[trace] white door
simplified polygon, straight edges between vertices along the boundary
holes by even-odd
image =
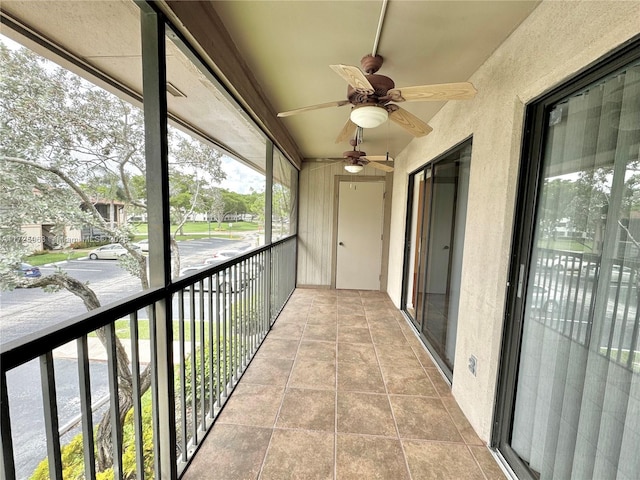
[[[337,246],[336,289],[380,290],[380,281],[382,258],[382,244],[384,209],[384,182],[350,182],[344,181],[339,184]]]

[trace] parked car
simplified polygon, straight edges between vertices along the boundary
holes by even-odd
[[[213,265],[221,263],[237,256],[241,255],[242,252],[238,250],[223,250],[216,252],[211,257],[206,259],[204,263],[208,265]]]
[[[551,267],[552,269],[563,272],[574,271],[580,270],[581,264],[581,258],[576,256],[566,255],[563,255],[554,257]]]
[[[140,248],[142,252],[148,252],[149,250],[149,243],[148,239],[144,239],[134,243],[134,245],[139,247]]]
[[[618,283],[619,280],[622,284],[630,282],[633,271],[630,267],[622,267],[618,264],[613,264],[611,272],[611,277],[610,281],[613,283]],[[587,263],[582,267],[581,275],[585,278],[590,279],[594,279],[599,272],[600,266],[594,263]],[[621,272],[622,270],[622,276],[620,279]]]
[[[23,262],[19,266],[17,270],[20,275],[27,278],[37,278],[41,277],[41,272],[39,268]]]
[[[539,312],[541,316],[549,317],[553,317],[559,314],[560,306],[557,301],[549,297],[549,291],[544,287],[537,285],[533,285],[531,291],[530,309]]]
[[[565,272],[571,272],[580,270],[580,269],[583,264],[579,255],[556,255],[554,256],[541,257],[537,259],[537,263],[540,267],[553,269],[554,271]]]
[[[264,268],[262,262],[257,257],[253,257],[248,259],[241,262],[241,268],[246,271],[246,274],[253,277],[260,273]],[[212,266],[217,265],[221,263],[227,259],[221,260],[217,258],[209,258],[204,260],[204,264],[207,266]]]
[[[204,291],[223,291],[227,293],[235,292],[243,290],[249,283],[250,279],[248,274],[242,271],[238,272],[234,269],[229,269],[224,271],[224,274],[221,272],[216,275],[217,283],[213,281],[213,288],[211,288],[211,282],[209,276],[202,281]],[[209,267],[212,265],[205,264],[187,267],[180,271],[180,277],[188,275]],[[200,281],[193,285],[195,290],[200,290]]]
[[[89,258],[93,260],[100,259],[118,259],[125,256],[129,254],[128,250],[124,248],[121,244],[109,244],[97,248],[88,253]],[[133,249],[140,249],[140,247],[133,245]]]

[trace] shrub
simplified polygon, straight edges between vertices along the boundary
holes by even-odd
[[[61,453],[63,469],[63,479],[68,480],[85,480],[83,449],[83,439],[82,434],[78,434],[67,444],[61,448]],[[142,411],[143,449],[145,479],[154,479],[152,408],[151,390],[149,390],[141,398]],[[127,413],[123,430],[123,473],[125,479],[136,479],[135,428],[133,422],[133,408]],[[45,458],[35,469],[29,480],[49,480],[48,459]],[[96,474],[96,480],[113,480],[113,468]]]
[[[95,241],[86,240],[74,242],[69,245],[71,249],[75,249],[94,248],[100,246],[109,244],[111,242],[108,240],[104,240],[100,241],[94,240]]]

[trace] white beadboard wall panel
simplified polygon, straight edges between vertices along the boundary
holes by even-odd
[[[344,170],[344,162],[338,161],[304,161],[300,174],[300,186],[298,238],[299,243],[298,254],[298,286],[330,286],[332,277],[332,241],[335,227],[334,223],[334,206],[335,198],[334,185],[336,176],[350,175]],[[366,166],[363,171],[352,177],[365,176],[386,176],[384,172]]]

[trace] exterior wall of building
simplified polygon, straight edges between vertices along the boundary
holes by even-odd
[[[44,249],[43,232],[42,225],[38,224],[28,224],[21,227],[23,236],[22,241],[23,245],[27,247],[30,252],[34,252],[39,251]]]
[[[401,296],[408,174],[472,135],[473,140],[467,222],[466,226],[453,390],[454,396],[482,439],[489,442],[492,423],[503,322],[508,266],[518,171],[520,162],[525,108],[527,103],[565,81],[640,33],[640,1],[544,1],[470,78],[479,92],[473,101],[450,101],[429,123],[435,130],[428,136],[414,140],[397,158],[393,189],[388,292],[395,304],[400,306]],[[477,357],[477,376],[473,376],[466,367],[470,355]]]

